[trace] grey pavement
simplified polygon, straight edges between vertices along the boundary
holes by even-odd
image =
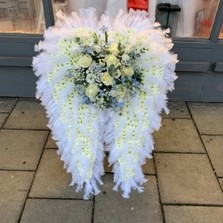
[[[101,188],[102,193],[85,202],[82,198],[82,193],[76,193],[74,187],[68,187],[72,177],[64,170],[62,162],[57,154],[57,147],[47,126],[47,120],[44,109],[35,99],[17,98],[5,98],[1,97],[0,103],[0,223],[114,223],[129,223],[133,222],[150,223],[223,223],[223,103],[169,102],[170,115],[162,114],[163,118],[161,130],[154,133],[155,149],[153,155],[154,159],[150,160],[142,167],[148,181],[145,185],[144,193],[132,192],[129,199],[123,199],[120,192],[113,192],[113,176],[106,157],[104,163],[106,175],[102,177],[104,184]]]

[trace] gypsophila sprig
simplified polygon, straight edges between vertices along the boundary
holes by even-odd
[[[74,33],[74,37],[70,41],[71,48],[73,49],[70,56],[75,58],[73,64],[73,68],[68,71],[68,76],[73,78],[75,89],[81,97],[83,103],[92,104],[98,108],[104,109],[107,108],[111,108],[115,110],[121,109],[125,104],[126,100],[135,96],[143,84],[143,73],[140,64],[142,58],[147,49],[140,47],[140,43],[132,45],[130,43],[130,39],[135,33],[130,29],[123,34],[117,33],[110,33],[106,27],[102,27],[103,30],[101,35],[86,29],[79,30]],[[111,39],[107,38],[111,35]]]

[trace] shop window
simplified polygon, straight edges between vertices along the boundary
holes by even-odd
[[[44,15],[43,9],[42,2],[41,0],[0,0],[0,32],[3,33],[42,33],[45,28]]]
[[[220,0],[167,0],[165,1],[161,0],[157,0],[156,15],[157,20],[161,23],[162,27],[167,28],[171,28],[172,36],[181,37],[206,38],[209,38],[212,28],[218,6]],[[161,4],[166,4],[166,10],[159,7],[163,5]],[[167,7],[169,3],[169,8]]]
[[[56,19],[56,13],[60,10],[64,12],[65,13],[69,12],[68,11],[68,4],[66,0],[53,0],[52,2],[54,17],[55,21]]]
[[[209,38],[212,28],[218,6],[220,0],[144,0],[136,1],[134,0],[78,0],[52,0],[54,16],[59,9],[67,13],[76,11],[80,8],[93,7],[97,8],[98,15],[101,15],[106,8],[111,14],[116,14],[119,8],[126,9],[129,4],[134,8],[148,10],[150,15],[155,17],[161,24],[163,28],[170,28],[172,37]],[[42,0],[0,0],[0,33],[26,33],[28,34],[43,33],[45,27],[44,12],[42,4]],[[223,30],[219,37],[223,39]],[[164,4],[164,7],[159,5]]]
[[[151,17],[155,16],[157,20],[161,23],[162,28],[170,28],[172,37],[178,37],[201,38],[209,38],[211,32],[215,17],[218,6],[220,0],[90,0],[78,0],[80,1],[72,0],[52,0],[53,4],[54,17],[56,12],[60,9],[66,13],[69,12],[76,11],[80,8],[90,7],[94,7],[97,9],[98,15],[101,15],[105,9],[109,11],[113,16],[117,13],[119,8],[122,8],[125,12],[125,8],[130,8],[148,10]]]
[[[77,11],[81,8],[84,8],[93,7],[97,9],[97,12],[98,16],[99,16],[104,13],[104,12],[109,1],[105,0],[52,0],[53,6],[54,18],[57,11],[61,10],[66,13],[68,13],[68,14],[72,12]],[[119,0],[116,2],[121,1]]]

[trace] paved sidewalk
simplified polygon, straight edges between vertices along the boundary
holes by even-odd
[[[154,134],[156,144],[155,145],[154,158],[143,167],[149,181],[145,185],[145,192],[140,194],[133,192],[130,199],[123,199],[120,192],[112,192],[113,185],[111,169],[107,167],[107,161],[105,160],[106,174],[103,179],[105,183],[102,189],[102,193],[88,201],[82,201],[82,194],[74,193],[74,188],[68,186],[71,180],[70,175],[66,173],[56,151],[56,146],[50,135],[50,131],[46,126],[47,122],[44,110],[34,99],[10,98],[0,98],[0,223],[11,223],[15,222],[28,223],[133,223],[137,222],[146,223],[223,223],[223,103],[194,103],[174,102],[170,103],[170,116],[163,115],[162,128]]]

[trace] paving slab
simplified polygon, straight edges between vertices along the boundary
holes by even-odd
[[[2,127],[4,123],[8,116],[8,114],[6,113],[0,113],[0,129]]]
[[[19,101],[31,101],[40,103],[40,100],[39,100],[34,97],[21,97],[20,96]]]
[[[93,205],[91,201],[86,201],[64,200],[60,200],[40,199],[28,199],[26,203],[24,211],[21,219],[21,223],[83,223],[91,223],[92,215],[92,207]]]
[[[155,154],[155,163],[158,177],[158,181],[160,190],[161,198],[162,203],[173,204],[200,204],[211,205],[218,204],[223,205],[223,195],[220,187],[218,183],[208,159],[207,155],[203,154]]]
[[[166,223],[212,223],[222,223],[223,221],[223,207],[215,207],[187,206],[164,206],[164,211],[165,215]]]
[[[156,174],[155,169],[154,163],[153,159],[147,159],[146,164],[145,163],[142,167],[143,169],[143,173],[146,174],[152,174],[152,175]]]
[[[149,174],[154,175],[155,173],[155,169],[153,159],[147,159],[147,160],[146,164],[142,166],[143,170],[143,173],[146,174],[151,175]],[[112,173],[112,166],[109,166],[108,157],[106,156],[104,160],[104,169],[106,173]]]
[[[38,131],[16,130],[8,130],[2,129],[0,132],[0,169],[27,170],[35,170],[39,161],[40,156],[42,152],[48,133],[47,131]]]
[[[54,139],[53,140],[52,135],[51,133],[48,137],[47,142],[45,146],[45,148],[57,148],[57,146]]]
[[[202,136],[202,139],[204,143],[208,153],[213,166],[215,170],[218,177],[223,177],[223,136]]]
[[[47,124],[47,120],[45,112],[43,106],[38,103],[39,102],[33,101],[18,101],[18,102],[12,112],[4,126],[5,128],[22,129],[48,129]]]
[[[70,187],[69,185],[71,181],[71,176],[68,172],[67,174],[66,171],[63,167],[63,163],[60,159],[59,154],[58,156],[56,150],[45,150],[43,154],[42,158],[33,183],[29,197],[55,198],[75,198],[82,199],[83,195],[82,193],[76,193],[75,191],[75,187]]]
[[[223,178],[219,178],[221,179],[218,179],[220,183],[222,189],[223,191]]]
[[[188,103],[190,109],[192,114],[192,116],[198,128],[198,129],[201,134],[223,134],[223,130],[222,126],[223,120],[223,104],[221,103]]]
[[[8,113],[11,112],[11,111],[13,107],[17,101],[19,99],[15,98],[1,98],[0,96],[0,112],[4,112]]]
[[[154,131],[155,151],[175,152],[180,152],[201,153],[205,153],[202,143],[194,125],[191,119],[163,119],[162,122],[162,126],[159,131],[155,132]]]
[[[121,192],[114,192],[112,189],[114,185],[113,180],[113,174],[106,174],[103,178],[104,185],[103,188],[103,193],[102,193],[95,197],[95,202],[94,223],[127,223],[125,222],[132,223],[138,222],[142,223],[146,223],[150,222],[155,223],[162,223],[162,216],[157,188],[157,184],[155,176],[149,176],[149,180],[145,185],[145,191],[141,194],[135,191],[131,193],[131,197],[128,199],[126,199],[121,196]]]
[[[1,217],[0,222],[3,223],[11,223],[18,222],[19,217],[29,189],[34,173],[30,172],[8,171],[0,171],[0,204],[0,213]]]
[[[185,102],[168,102],[168,107],[170,111],[168,115],[166,115],[163,111],[162,113],[162,117],[165,118],[191,118],[191,117]]]

